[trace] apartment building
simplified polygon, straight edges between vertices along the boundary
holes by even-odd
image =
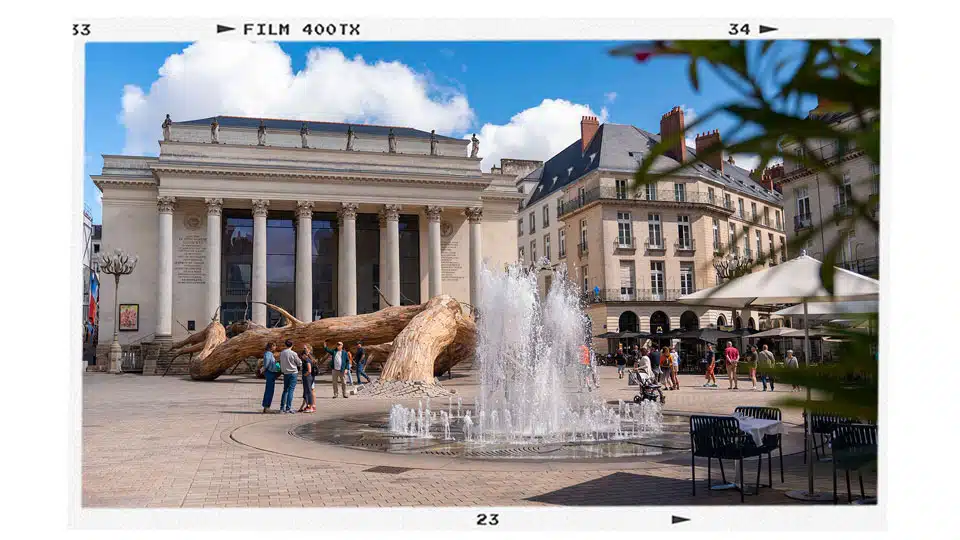
[[[635,189],[632,176],[643,159],[649,158],[649,151],[661,137],[630,125],[606,123],[601,126],[595,117],[583,117],[580,138],[537,169],[538,182],[518,219],[518,257],[529,262],[546,256],[551,263],[566,262],[569,274],[585,292],[594,335],[609,331],[636,330],[663,334],[677,328],[687,329],[722,326],[761,328],[760,314],[678,304],[677,297],[719,284],[713,257],[728,252],[756,260],[761,255],[777,265],[787,253],[781,195],[753,181],[749,172],[718,156],[709,163],[699,163],[664,182]],[[654,163],[654,170],[668,170],[679,163],[697,160],[697,153],[720,141],[720,132],[714,131],[697,136],[696,149],[680,144]],[[676,107],[661,118],[661,133],[684,132],[683,110]],[[607,342],[593,344],[601,352],[606,352]],[[549,287],[546,276],[541,277],[542,291]]]
[[[862,201],[879,194],[879,164],[872,162],[862,149],[853,144],[842,147],[835,141],[815,144],[813,150],[794,144],[784,144],[785,164],[778,169],[768,169],[766,176],[783,195],[784,210],[789,225],[787,233],[791,242],[812,230],[820,229],[802,245],[793,247],[791,256],[795,256],[804,248],[808,255],[821,259],[839,241],[838,266],[875,278],[879,278],[879,235],[877,230],[862,221],[848,219],[854,212],[851,202],[856,199]],[[809,114],[842,129],[853,129],[860,120],[851,112],[830,112],[828,107],[817,106]],[[827,171],[814,171],[807,167],[812,160],[827,162]],[[878,116],[872,112],[865,115],[868,122],[878,121]],[[873,210],[875,217],[879,218],[879,198]],[[839,186],[830,176],[840,179]]]

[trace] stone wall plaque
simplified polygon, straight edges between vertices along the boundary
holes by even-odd
[[[174,270],[177,284],[206,284],[205,274],[206,260],[206,237],[199,234],[184,234],[178,237],[174,265]]]
[[[461,260],[460,245],[459,241],[453,240],[441,245],[441,277],[443,281],[461,281],[463,277]]]

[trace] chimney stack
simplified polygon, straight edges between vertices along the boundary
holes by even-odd
[[[581,134],[582,152],[585,153],[588,147],[599,128],[599,122],[596,116],[583,116],[581,122]]]
[[[762,174],[762,181],[761,183],[771,191],[780,191],[779,185],[775,183],[775,180],[783,178],[785,173],[783,164],[782,163],[765,169]]]
[[[660,133],[661,141],[672,141],[672,147],[665,152],[666,155],[682,163],[686,161],[685,128],[683,110],[678,105],[662,116],[660,124]]]
[[[696,135],[696,149],[699,159],[723,174],[723,164],[722,151],[720,150],[721,138],[718,130],[717,130]],[[731,164],[733,163],[731,155]]]

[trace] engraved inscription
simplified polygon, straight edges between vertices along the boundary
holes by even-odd
[[[451,241],[441,246],[441,277],[443,281],[462,281],[463,277],[460,250],[458,241]]]
[[[184,234],[178,238],[177,250],[174,265],[177,284],[206,284],[205,268],[206,264],[206,237],[198,234]]]

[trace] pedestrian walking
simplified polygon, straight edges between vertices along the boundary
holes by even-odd
[[[798,359],[794,355],[793,350],[786,350],[785,365],[788,369],[799,369],[799,364]],[[792,391],[799,391],[801,386],[794,384],[792,386]]]
[[[349,352],[343,349],[343,343],[338,341],[335,349],[328,348],[325,340],[323,344],[325,351],[331,355],[332,382],[334,395],[334,399],[338,397],[338,390],[342,391],[343,398],[347,398],[346,386],[344,376],[344,371],[349,369],[350,361]]]
[[[618,371],[618,378],[622,379],[626,365],[626,355],[621,345],[618,349],[616,356],[616,360]]]
[[[669,347],[665,346],[660,349],[660,367],[663,378],[663,383],[667,388],[669,390],[673,390],[673,383],[671,375],[672,371],[672,358]]]
[[[660,350],[654,346],[650,340],[647,339],[646,346],[649,350],[648,354],[656,381],[659,384],[666,386],[660,360]]]
[[[726,367],[729,379],[729,389],[738,389],[737,370],[740,355],[738,350],[733,345],[731,341],[727,341],[727,346],[724,351],[726,363]]]
[[[365,378],[367,383],[372,382],[365,372],[365,367],[367,360],[363,347],[362,340],[357,342],[357,353],[354,362],[356,366],[356,376],[358,386],[361,382],[361,377]]]
[[[292,350],[293,346],[293,342],[289,339],[284,342],[285,347],[280,353],[280,360],[281,371],[283,375],[283,391],[281,397],[281,412],[289,413],[293,414],[292,408],[293,396],[297,382],[297,377],[301,370],[303,363],[298,354]]]
[[[578,369],[579,374],[578,379],[578,387],[581,392],[585,386],[588,391],[592,391],[592,387],[590,383],[591,367],[591,355],[590,350],[584,343],[580,347],[580,363]]]
[[[769,381],[770,391],[774,391],[774,379],[772,373],[772,371],[775,366],[775,357],[773,353],[768,350],[768,345],[764,344],[759,354],[759,363],[761,371],[761,379],[763,387],[763,391],[767,391],[767,384]]]
[[[263,408],[262,413],[266,414],[270,412],[270,408],[272,404],[277,376],[280,372],[279,365],[273,353],[274,347],[274,343],[267,343],[264,354],[262,370],[265,378],[265,385],[262,403]]]
[[[705,355],[706,364],[706,371],[705,375],[706,383],[702,386],[707,387],[712,387],[716,388],[718,386],[716,380],[715,372],[716,360],[716,355],[713,344],[709,343],[707,346],[707,351]]]
[[[678,376],[680,361],[680,355],[675,346],[671,346],[670,351],[671,363],[670,367],[671,369],[670,374],[671,380],[674,390],[679,390],[680,386]]]
[[[300,356],[302,363],[303,402],[298,412],[304,412],[311,413],[316,411],[315,405],[314,382],[318,372],[315,360],[312,353],[312,347],[308,344],[303,347]]]
[[[752,390],[757,391],[757,375],[759,358],[756,347],[751,345],[748,348],[742,359],[749,368],[749,374],[752,385]]]

